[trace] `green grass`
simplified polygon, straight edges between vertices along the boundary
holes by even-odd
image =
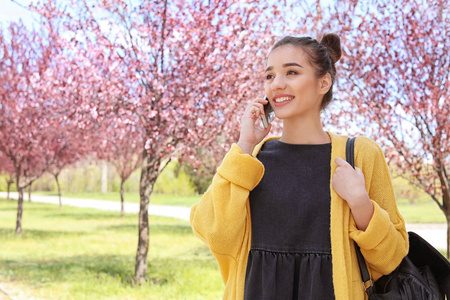
[[[24,201],[23,228],[23,236],[15,236],[14,229],[16,219],[17,201],[0,200],[0,283],[10,291],[13,297],[25,297],[37,299],[220,299],[224,288],[222,283],[217,265],[207,246],[193,235],[188,222],[171,218],[150,216],[150,249],[148,257],[147,283],[141,286],[134,286],[133,282],[135,253],[137,244],[137,215],[128,214],[123,218],[118,217],[116,212],[111,212],[65,206],[61,212],[58,206]],[[413,205],[404,200],[399,200],[399,209],[407,222],[428,222],[432,223],[445,222],[445,218],[437,205],[430,201],[418,201]],[[182,197],[159,195],[159,204],[184,205],[188,206],[197,202],[199,198],[186,199]],[[118,201],[118,194],[116,199],[111,199],[115,194],[72,194],[77,198],[98,198]]]
[[[407,223],[447,223],[444,215],[437,205],[431,199],[420,199],[416,200],[415,204],[411,204],[405,198],[399,198],[398,203],[399,210]],[[150,201],[151,204],[185,206],[189,207],[198,202],[201,196],[183,196],[160,194],[153,194]],[[65,193],[62,197],[85,199],[109,200],[114,201],[120,201],[120,193],[108,193],[104,194],[100,193]],[[139,193],[127,193],[125,196],[125,201],[137,203],[139,202]],[[33,194],[56,196],[56,193],[50,192],[33,192]],[[28,199],[26,194],[24,199]]]
[[[224,289],[217,265],[207,246],[194,236],[188,222],[171,218],[150,216],[150,247],[148,258],[147,283],[141,286],[134,286],[133,281],[135,256],[137,244],[137,215],[127,215],[123,218],[117,217],[118,213],[70,207],[64,207],[62,211],[55,205],[24,202],[23,233],[20,237],[14,234],[16,217],[17,201],[0,200],[0,282],[12,292],[11,296],[32,297],[36,299],[220,299]]]
[[[399,199],[397,203],[399,210],[402,215],[407,223],[446,223],[446,219],[444,214],[439,208],[436,203],[431,200],[423,201],[425,200],[417,201],[413,204],[404,199]]]
[[[193,205],[198,202],[201,196],[182,196],[166,194],[159,194],[155,193],[151,195],[150,204],[166,205],[185,206],[189,207]],[[72,198],[87,199],[105,200],[116,201],[120,201],[120,193],[109,193],[63,193],[62,197]],[[138,193],[126,193],[124,196],[125,202],[139,203],[140,198]],[[33,192],[32,194],[40,195],[57,196],[57,192],[43,192]],[[28,195],[26,193],[24,196],[27,201]]]

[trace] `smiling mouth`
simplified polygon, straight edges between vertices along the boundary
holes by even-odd
[[[277,98],[274,100],[276,103],[280,103],[293,100],[295,98],[293,97],[281,97]]]

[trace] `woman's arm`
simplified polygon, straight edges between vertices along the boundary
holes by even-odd
[[[192,208],[190,218],[192,227],[195,233],[205,241],[216,254],[230,255],[234,258],[242,244],[242,239],[246,230],[247,204],[249,193],[259,182],[263,176],[264,170],[263,164],[251,155],[255,147],[270,132],[270,127],[263,129],[259,124],[260,115],[265,113],[263,106],[268,101],[263,99],[255,99],[248,104],[241,119],[240,137],[238,143],[233,145],[218,169],[211,185],[199,202]]]
[[[367,191],[366,188],[364,175],[361,169],[357,167],[353,168],[350,164],[338,156],[335,161],[338,166],[335,171],[332,181],[333,188],[339,195],[342,198],[346,201],[350,208],[354,220],[358,229],[365,231],[370,222],[373,214],[374,208]]]
[[[382,276],[391,272],[397,267],[408,252],[409,248],[408,237],[405,226],[405,222],[398,210],[394,192],[390,176],[384,156],[379,146],[374,142],[367,138],[361,137],[356,139],[355,146],[356,157],[355,158],[355,165],[359,166],[364,174],[365,183],[365,187],[373,208],[373,212],[369,222],[365,230],[361,230],[355,221],[350,227],[350,236],[360,247],[365,259],[372,271],[372,275],[375,280]]]
[[[255,158],[247,154],[243,154],[241,149],[234,143],[230,150],[219,167],[211,185],[198,203],[192,207],[191,211],[190,220],[194,233],[207,243],[212,251],[218,254],[235,257],[240,249],[245,232],[245,226],[247,214],[247,204],[249,193],[259,182],[263,176],[264,170],[262,163]]]

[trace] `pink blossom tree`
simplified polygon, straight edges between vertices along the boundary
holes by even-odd
[[[2,174],[5,176],[5,180],[7,185],[7,200],[10,200],[10,192],[11,186],[14,182],[14,169],[12,164],[8,157],[6,157],[1,151],[0,153],[0,174]]]
[[[69,128],[77,128],[82,131],[90,122],[86,116],[90,115],[89,107],[79,105],[84,92],[80,87],[81,83],[73,81],[73,74],[78,74],[74,64],[66,64],[68,55],[67,49],[57,43],[57,34],[53,33],[51,27],[42,28],[38,31],[28,29],[20,22],[11,24],[7,30],[2,30],[0,37],[0,108],[1,115],[0,122],[0,150],[13,164],[15,180],[19,196],[16,229],[17,234],[22,233],[23,190],[35,180],[54,165],[58,157],[71,146],[70,140],[65,137],[67,133],[74,133]],[[86,71],[78,70],[79,74],[85,75]]]
[[[225,151],[224,145],[237,140],[240,113],[248,100],[262,96],[262,85],[263,63],[267,49],[272,43],[272,25],[279,21],[280,10],[272,4],[226,0],[209,3],[202,1],[136,1],[131,3],[124,1],[112,0],[99,3],[87,1],[76,2],[78,9],[58,11],[50,1],[33,8],[54,24],[63,19],[65,38],[85,56],[98,70],[93,77],[85,76],[85,80],[90,78],[93,86],[100,82],[100,87],[87,89],[86,93],[96,94],[91,101],[100,117],[107,117],[114,113],[118,118],[130,115],[134,127],[143,133],[144,147],[142,153],[140,193],[139,234],[136,257],[135,282],[139,284],[145,281],[149,243],[148,211],[150,198],[156,179],[172,157],[178,157],[196,166],[200,165],[200,151],[206,151],[221,159]]]
[[[352,102],[355,114],[360,117],[354,119],[371,136],[381,143],[386,150],[387,159],[398,168],[401,174],[415,186],[425,191],[438,206],[444,214],[450,229],[450,192],[449,188],[450,146],[450,108],[449,104],[450,78],[450,57],[447,52],[450,47],[450,14],[447,1],[439,0],[430,2],[424,0],[405,2],[378,1],[369,3],[356,1],[341,1],[335,8],[329,26],[339,30],[345,46],[340,78],[348,99]],[[450,230],[448,230],[447,237],[448,242],[447,255],[450,256]]]
[[[23,190],[38,176],[44,172],[48,166],[43,166],[39,164],[39,158],[43,155],[53,155],[45,153],[43,146],[46,142],[45,128],[51,126],[52,120],[46,118],[43,114],[47,105],[40,96],[35,93],[33,81],[42,66],[36,57],[42,54],[37,52],[43,48],[35,34],[34,38],[21,23],[9,25],[8,31],[2,30],[0,37],[1,52],[0,67],[0,108],[1,112],[0,125],[0,150],[11,162],[14,168],[15,180],[19,196],[16,229],[16,233],[20,234],[22,230]],[[31,165],[39,165],[42,170],[36,170],[36,175],[25,179],[25,174]]]
[[[120,178],[121,217],[124,217],[124,184],[131,174],[141,166],[142,158],[142,150],[144,146],[144,135],[139,126],[135,126],[136,120],[132,120],[135,115],[126,115],[126,114],[119,117],[111,117],[104,120],[102,125],[103,129],[101,129],[102,135],[102,142],[97,144],[98,150],[96,150],[98,158],[108,161],[113,164]]]
[[[57,142],[51,146],[53,147],[57,147],[61,144],[65,144],[68,146],[57,152],[57,155],[53,158],[53,162],[47,171],[54,177],[57,186],[60,210],[63,205],[62,200],[61,188],[59,181],[59,176],[64,169],[74,164],[85,157],[92,152],[92,140],[89,139],[89,131],[85,130],[80,130],[76,127],[65,126],[63,131],[61,131]]]

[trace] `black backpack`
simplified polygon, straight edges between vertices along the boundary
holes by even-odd
[[[383,276],[374,283],[372,282],[363,256],[360,251],[359,247],[355,242],[355,248],[361,273],[363,285],[370,300],[384,299],[387,300],[439,300],[450,299],[450,262],[438,251],[426,241],[417,234],[413,232],[408,232],[410,245],[408,254],[402,261],[398,267],[390,274]],[[346,154],[347,161],[354,169],[354,145],[355,137],[347,139]]]

